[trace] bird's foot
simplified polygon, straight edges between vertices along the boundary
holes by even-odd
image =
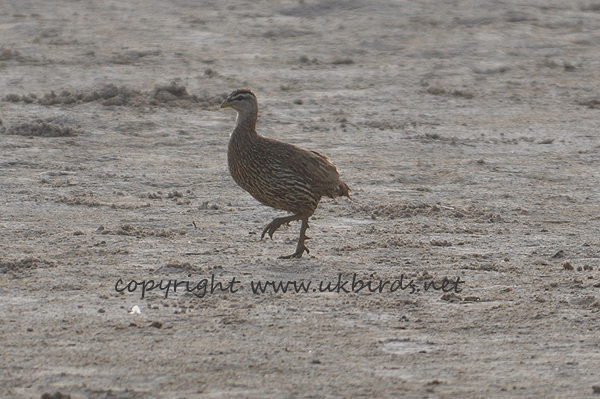
[[[293,254],[286,256],[280,256],[279,259],[290,259],[301,258],[304,252],[308,254],[310,253],[309,249],[303,244],[305,243],[299,243],[296,250]]]
[[[261,238],[262,241],[267,233],[268,233],[269,237],[272,241],[273,235],[278,228],[285,223],[289,224],[289,220],[288,222],[279,220],[280,219],[274,219],[270,224],[266,226],[262,233]]]

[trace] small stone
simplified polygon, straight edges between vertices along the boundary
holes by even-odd
[[[335,59],[332,63],[332,64],[337,65],[349,65],[354,63],[353,59],[349,58],[342,58],[340,59]]]
[[[576,68],[576,66],[572,64],[572,63],[568,61],[564,61],[563,65],[565,70],[570,72],[575,70]]]
[[[134,305],[128,312],[130,314],[141,314],[141,310],[138,305]]]
[[[5,96],[5,100],[11,102],[20,102],[22,98],[19,95],[11,93],[12,94],[8,94]]]
[[[461,302],[462,300],[462,298],[458,296],[453,293],[447,293],[441,297],[441,301],[442,300],[455,303],[456,302]]]
[[[150,327],[159,328],[159,329],[162,328],[163,325],[162,322],[158,321],[155,321],[150,324]]]
[[[471,296],[464,298],[464,301],[467,302],[478,302],[480,301],[480,297],[474,296]]]
[[[41,395],[41,399],[71,399],[71,398],[70,394],[64,394],[60,392],[56,392],[52,394],[48,393],[45,393]]]
[[[425,91],[428,93],[434,95],[441,95],[446,93],[446,91],[445,89],[441,87],[431,86]]]

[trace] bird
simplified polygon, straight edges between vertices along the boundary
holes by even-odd
[[[272,241],[274,234],[280,226],[297,220],[301,221],[300,233],[295,252],[291,255],[278,257],[282,259],[301,258],[304,253],[310,253],[304,242],[310,238],[305,234],[309,227],[308,220],[314,214],[322,197],[336,198],[344,196],[350,199],[350,187],[342,181],[336,167],[325,155],[288,143],[260,135],[256,131],[258,115],[258,103],[256,95],[250,89],[236,89],[221,103],[221,108],[231,108],[238,112],[234,129],[230,136],[227,155],[229,171],[235,182],[261,203],[272,208],[289,212],[290,216],[276,218],[265,227],[261,236],[261,242],[267,233]]]

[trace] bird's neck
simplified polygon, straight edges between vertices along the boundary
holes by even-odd
[[[257,119],[257,112],[252,112],[250,113],[238,113],[236,120],[236,124],[234,130],[232,134],[232,139],[237,138],[241,139],[246,138],[252,138],[257,137],[256,127]]]

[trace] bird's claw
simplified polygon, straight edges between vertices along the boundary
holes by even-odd
[[[300,244],[294,253],[290,255],[285,256],[281,256],[277,259],[296,259],[301,258],[304,252],[308,254],[310,253],[309,249],[303,244]]]
[[[267,225],[263,231],[261,237],[262,241],[267,233],[268,235],[271,240],[273,239],[273,235],[278,228],[283,224],[278,222],[273,221],[268,225]]]

